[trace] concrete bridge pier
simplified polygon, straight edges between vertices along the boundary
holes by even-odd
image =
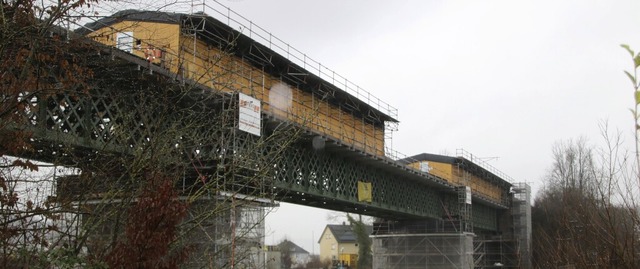
[[[264,251],[265,226],[264,221],[267,210],[277,205],[270,199],[220,191],[216,193],[206,194],[190,202],[186,215],[178,227],[178,241],[173,243],[176,248],[185,247],[188,251],[188,256],[181,268],[234,268],[238,269],[261,268],[265,266]],[[51,237],[57,240],[79,241],[77,235],[83,233],[85,229],[90,229],[86,243],[83,248],[87,253],[105,253],[111,249],[119,238],[124,236],[129,214],[127,209],[136,202],[128,196],[117,197],[88,187],[96,185],[90,180],[83,180],[78,175],[58,177],[54,198],[62,201],[73,201],[74,210],[55,223],[63,231],[73,231],[63,235],[51,233]],[[188,200],[190,197],[180,195],[179,200]],[[115,185],[103,184],[115,190]]]
[[[474,268],[473,251],[473,240],[475,234],[448,228],[453,227],[440,220],[413,220],[411,221],[382,221],[374,224],[374,232],[372,236],[373,250],[373,268],[379,269],[396,268],[412,269],[417,268],[432,268],[436,269],[453,268],[460,268],[469,269]]]
[[[210,200],[200,200],[191,205],[187,216],[181,228],[186,234],[183,238],[183,243],[189,247],[190,251],[188,260],[182,267],[187,268],[263,268],[265,263],[263,250],[264,246],[265,230],[264,219],[265,213],[273,204],[266,200],[256,199],[251,200],[245,199],[233,200],[222,195],[218,195]]]

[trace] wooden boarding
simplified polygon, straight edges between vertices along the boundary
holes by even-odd
[[[385,157],[384,145],[385,127],[368,122],[352,113],[353,105],[348,109],[326,102],[312,93],[290,85],[292,99],[290,107],[278,108],[271,105],[270,100],[271,88],[278,83],[284,83],[281,78],[267,73],[261,68],[251,64],[246,60],[224,52],[217,48],[191,36],[182,35],[178,24],[124,21],[92,32],[89,36],[102,43],[112,46],[117,46],[116,37],[118,33],[133,32],[133,47],[130,53],[147,60],[151,64],[160,65],[175,73],[178,78],[187,78],[195,80],[216,90],[228,92],[241,92],[261,100],[264,112],[299,124],[320,135],[335,139],[341,143],[377,156]],[[442,178],[453,184],[470,186],[474,192],[500,202],[503,194],[500,187],[476,176],[457,169],[450,164],[430,162],[431,169],[430,173]],[[419,163],[408,164],[415,169],[420,169]]]
[[[497,202],[501,202],[503,197],[503,193],[501,188],[483,179],[468,172],[463,171],[456,166],[449,163],[444,163],[431,161],[427,161],[430,168],[429,173],[436,176],[440,177],[448,182],[458,186],[471,186],[472,192],[480,194]],[[420,170],[420,162],[414,162],[407,165],[410,167],[419,170]]]
[[[241,58],[230,56],[217,48],[191,36],[181,35],[179,25],[163,23],[123,21],[88,34],[98,41],[111,46],[116,46],[115,36],[120,32],[133,32],[134,40],[140,40],[140,48],[133,49],[133,54],[142,58],[146,58],[149,52],[142,48],[149,47],[159,48],[163,50],[162,59],[154,58],[150,60],[150,64],[161,64],[169,70],[177,74],[178,78],[182,77],[192,79],[217,90],[228,92],[240,92],[254,97],[262,101],[264,111],[300,124],[319,134],[336,139],[342,143],[378,156],[384,156],[384,128],[375,126],[341,108],[318,99],[311,93],[289,85],[292,90],[292,102],[290,108],[280,109],[270,106],[269,95],[271,87],[277,83],[283,83],[281,79],[268,74]]]

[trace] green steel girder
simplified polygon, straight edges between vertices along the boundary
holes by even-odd
[[[498,230],[498,216],[500,211],[482,204],[473,204],[472,207],[473,214],[472,218],[474,227],[483,229],[485,230],[494,231]]]
[[[130,55],[111,51],[116,57],[94,56],[95,87],[87,93],[69,92],[31,98],[27,100],[34,109],[27,110],[25,126],[18,127],[33,132],[36,150],[23,155],[45,161],[63,161],[67,155],[85,156],[86,162],[102,152],[124,155],[138,154],[158,140],[159,134],[164,134],[162,143],[173,150],[169,155],[175,163],[197,159],[202,167],[218,165],[225,155],[241,155],[243,151],[255,150],[259,139],[236,131],[234,96],[227,94],[215,94],[198,84],[193,84],[190,91],[176,98],[175,94],[165,94],[183,85],[184,81],[175,82],[174,77]],[[306,136],[286,149],[279,158],[274,159],[272,172],[263,178],[264,183],[275,190],[277,199],[294,203],[369,215],[390,219],[439,219],[458,214],[458,197],[453,186],[440,179],[408,168],[389,159],[373,156],[328,140],[324,149],[315,151],[310,145],[310,136]],[[473,226],[488,230],[497,230],[497,217],[501,209],[479,204],[473,204]],[[357,198],[357,181],[372,182],[373,199],[371,203],[359,202]],[[164,106],[169,103],[192,109],[194,113],[168,113]],[[187,117],[201,121],[196,128],[181,125]],[[167,140],[166,134],[172,130],[176,133]],[[265,120],[265,125],[278,124],[272,120]],[[206,126],[226,126],[223,128],[206,128]]]
[[[281,172],[275,176],[275,186],[285,191],[282,199],[289,202],[321,207],[331,207],[343,211],[347,211],[395,219],[410,218],[441,218],[443,214],[442,198],[444,194],[432,186],[415,181],[408,181],[399,174],[390,173],[376,166],[390,165],[382,161],[377,164],[358,162],[357,158],[350,158],[335,151],[323,150],[314,150],[308,145],[302,145],[288,149],[282,162],[279,166]],[[357,181],[371,182],[372,186],[372,203],[359,202],[357,196]],[[359,158],[372,158],[365,155]]]

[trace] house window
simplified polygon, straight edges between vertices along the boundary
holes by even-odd
[[[336,245],[334,244],[332,244],[331,247],[332,250],[335,250],[336,249]]]

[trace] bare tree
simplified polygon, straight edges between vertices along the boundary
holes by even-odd
[[[372,268],[372,263],[373,259],[372,252],[372,240],[370,237],[369,229],[367,229],[367,225],[364,223],[361,214],[358,220],[354,219],[351,215],[347,214],[348,219],[352,229],[356,237],[356,240],[358,244],[358,263],[357,261],[358,268],[367,269]]]
[[[38,105],[38,97],[43,98],[57,95],[64,87],[79,94],[87,89],[86,79],[93,77],[90,71],[82,67],[85,60],[70,52],[86,48],[85,44],[67,39],[65,33],[51,27],[67,16],[69,10],[84,6],[93,1],[80,1],[43,2],[31,1],[2,1],[0,5],[0,86],[0,256],[0,266],[5,268],[29,266],[34,267],[43,266],[41,250],[49,247],[50,243],[45,234],[57,228],[51,226],[51,220],[66,212],[64,208],[54,206],[47,202],[48,188],[42,178],[52,175],[52,171],[48,165],[21,158],[12,157],[33,154],[35,150],[30,130],[26,127],[36,121],[37,113],[41,109]],[[65,253],[61,250],[48,256],[56,260]]]
[[[614,139],[606,141],[608,146],[602,149],[587,145],[584,139],[557,144],[554,150],[554,164],[547,178],[547,184],[535,200],[535,205],[532,211],[534,234],[534,262],[538,268],[559,268],[563,266],[610,268],[637,268],[639,261],[636,251],[639,242],[636,229],[637,221],[637,206],[629,201],[634,200],[626,190],[628,179],[620,170],[629,168],[627,163],[618,161],[627,159],[617,157],[620,142],[609,135],[603,124],[603,133],[606,139]]]
[[[326,269],[330,268],[331,264],[331,262],[326,260],[324,261],[321,260],[319,255],[311,255],[309,261],[305,266],[299,267],[301,269]]]
[[[224,68],[234,56],[223,51],[205,68],[216,69],[212,87],[204,90],[201,84],[175,83],[174,78],[140,72],[127,75],[116,67],[126,61],[103,61],[104,47],[51,29],[71,11],[84,5],[86,1],[61,1],[59,5],[43,9],[31,1],[3,1],[1,13],[3,22],[0,44],[0,99],[0,158],[0,268],[23,267],[40,268],[81,266],[87,268],[96,267],[176,268],[187,259],[196,259],[198,266],[224,268],[250,261],[254,250],[242,247],[243,237],[251,236],[251,225],[257,226],[262,219],[243,227],[237,222],[254,203],[241,197],[254,197],[272,201],[273,195],[270,183],[286,148],[297,141],[300,129],[275,122],[259,137],[237,131],[237,96],[233,78],[242,70]],[[48,141],[33,135],[31,130],[21,126],[34,126],[64,133],[83,132],[100,147],[81,148],[81,141],[71,141],[67,144]],[[44,181],[47,189],[55,188],[57,193],[38,191],[38,198],[23,194],[25,185]],[[92,113],[96,122],[84,123],[71,113]],[[28,158],[47,156],[48,163],[35,162]],[[86,103],[94,106],[88,109],[77,110]],[[115,88],[130,89],[122,92],[108,91]],[[221,230],[225,230],[225,236],[213,236]],[[41,188],[36,185],[28,185],[33,189]],[[40,117],[46,112],[52,115]]]
[[[638,199],[640,192],[640,156],[639,151],[640,117],[637,109],[640,104],[640,84],[637,77],[637,71],[640,66],[640,56],[626,45],[621,46],[630,53],[633,64],[632,72],[624,71],[633,85],[634,105],[632,109],[634,124],[634,142],[635,149],[633,153],[627,151],[621,132],[612,132],[606,122],[600,125],[604,146],[598,147],[587,144],[584,139],[557,144],[554,148],[554,163],[547,177],[547,183],[536,199],[532,214],[534,234],[533,239],[534,264],[539,268],[563,268],[570,266],[577,268],[636,268],[640,267],[638,228],[640,223]]]
[[[283,239],[278,245],[278,249],[280,250],[281,260],[281,264],[282,268],[287,269],[291,269],[294,264],[294,259],[293,261],[292,255],[294,255],[294,252],[293,243],[287,239]]]

